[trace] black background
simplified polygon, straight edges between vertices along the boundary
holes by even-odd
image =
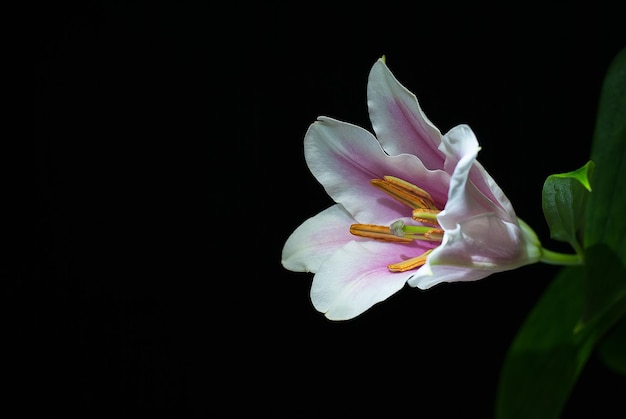
[[[428,118],[444,132],[461,122],[472,126],[482,147],[479,158],[513,203],[519,216],[533,226],[547,248],[570,250],[551,239],[541,211],[541,187],[547,175],[580,168],[588,160],[602,78],[612,58],[626,44],[618,12],[571,5],[499,8],[464,5],[353,5],[261,3],[209,6],[206,2],[82,2],[78,5],[53,5],[34,11],[34,150],[25,170],[35,174],[35,189],[18,190],[16,213],[31,219],[10,252],[15,267],[5,288],[8,301],[20,295],[27,300],[8,318],[24,347],[27,394],[51,411],[85,415],[196,417],[248,414],[293,417],[382,413],[386,417],[491,417],[499,371],[507,349],[525,317],[559,268],[536,264],[467,284],[444,284],[427,291],[406,288],[351,322],[331,323],[311,306],[308,295],[312,275],[285,271],[279,263],[284,240],[303,220],[332,204],[306,167],[302,151],[303,133],[319,114],[369,127],[365,93],[368,71],[383,53],[395,77],[416,94]],[[593,355],[575,388],[562,417],[611,417],[626,389],[625,381],[611,373]]]

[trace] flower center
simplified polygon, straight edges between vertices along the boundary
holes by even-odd
[[[440,211],[436,206],[430,194],[417,186],[399,178],[391,176],[384,176],[383,179],[372,179],[371,184],[412,209],[411,218],[422,225],[408,225],[402,220],[396,221],[389,226],[384,226],[368,224],[354,224],[349,227],[352,235],[390,242],[403,243],[408,243],[414,240],[420,240],[442,242],[444,232],[437,221],[437,215]],[[419,256],[388,265],[388,269],[393,272],[403,272],[418,268],[426,263],[426,259],[432,250],[432,248]]]

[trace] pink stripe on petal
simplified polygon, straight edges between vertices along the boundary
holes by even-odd
[[[399,83],[382,60],[378,60],[371,69],[368,81],[367,91],[369,115],[376,136],[387,153],[394,155],[405,153],[419,156],[425,167],[432,170],[443,170],[444,156],[438,149],[441,139],[441,133],[428,119],[423,113],[415,95]]]
[[[375,178],[379,179],[386,175],[396,176],[415,184],[427,190],[439,204],[446,203],[449,175],[442,171],[430,171],[425,169],[420,160],[416,156],[405,154],[394,156],[387,155],[382,149],[374,136],[363,128],[327,117],[321,117],[310,126],[305,136],[305,157],[310,170],[334,201],[343,205],[358,222],[383,224],[391,222],[400,217],[410,214],[410,209],[371,185],[370,181]]]

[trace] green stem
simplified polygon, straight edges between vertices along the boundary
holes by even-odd
[[[568,254],[556,252],[543,248],[541,248],[542,254],[540,261],[545,263],[557,265],[583,265],[583,259],[580,255],[576,254]]]

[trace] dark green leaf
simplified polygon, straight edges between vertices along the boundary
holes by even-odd
[[[585,267],[565,267],[546,290],[525,321],[508,351],[501,373],[497,396],[496,419],[525,418],[557,418],[568,399],[571,390],[596,344],[626,313],[626,287],[617,288],[617,293],[610,303],[604,304],[584,321],[584,313],[589,312],[584,288],[590,281],[587,276],[607,275],[624,277],[625,272],[618,258],[610,251],[605,255],[606,246],[598,245],[586,255],[591,266],[597,267],[604,263],[609,266],[604,270]],[[619,283],[614,276],[610,282]]]
[[[598,318],[602,316],[616,305],[626,300],[626,269],[619,258],[608,245],[602,244],[597,244],[585,250],[585,268],[586,274],[583,288],[585,299],[585,305],[583,315],[583,320],[585,324],[592,323]]]
[[[592,343],[584,333],[573,333],[579,323],[584,304],[583,293],[584,269],[580,267],[568,267],[563,269],[546,290],[523,324],[507,354],[501,374],[497,396],[496,419],[531,418],[557,418],[592,348]]]
[[[624,264],[626,264],[626,49],[622,49],[610,65],[602,87],[592,148],[591,157],[595,164],[595,168],[592,181],[593,191],[590,195],[586,215],[584,247],[589,247],[597,243],[605,243],[617,254]]]
[[[606,244],[598,244],[586,249],[585,255],[586,261],[585,266],[586,274],[584,286],[585,296],[585,303],[583,319],[580,325],[580,329],[587,329],[587,333],[595,335],[599,353],[601,358],[608,367],[621,374],[626,374],[626,268],[616,254]]]
[[[598,352],[605,365],[617,373],[624,375],[626,375],[626,317],[623,317],[607,334],[598,347]]]
[[[584,267],[565,267],[555,278],[526,319],[508,352],[502,370],[497,394],[496,415],[497,419],[524,418],[558,418],[571,390],[591,353],[603,338],[601,355],[607,364],[618,370],[623,367],[623,328],[617,325],[624,321],[626,310],[626,159],[626,48],[618,54],[610,67],[602,88],[591,158],[595,165],[591,186],[593,190],[587,201],[584,226],[577,225],[575,216],[560,217],[567,221],[560,221],[562,229],[556,236],[571,239],[572,224],[576,228],[584,227]]]
[[[592,181],[593,192],[588,201],[584,239],[587,254],[598,247],[593,245],[602,243],[606,246],[603,252],[608,255],[603,262],[601,256],[594,256],[589,263],[589,272],[585,286],[586,298],[586,319],[590,320],[594,317],[601,316],[603,311],[610,310],[623,303],[624,288],[626,288],[626,275],[623,270],[626,265],[626,49],[623,49],[611,64],[603,85],[599,106],[591,157],[597,165]],[[618,324],[599,344],[598,351],[607,366],[618,372],[626,373],[626,321],[623,316]],[[616,258],[622,261],[619,265],[611,258]]]

